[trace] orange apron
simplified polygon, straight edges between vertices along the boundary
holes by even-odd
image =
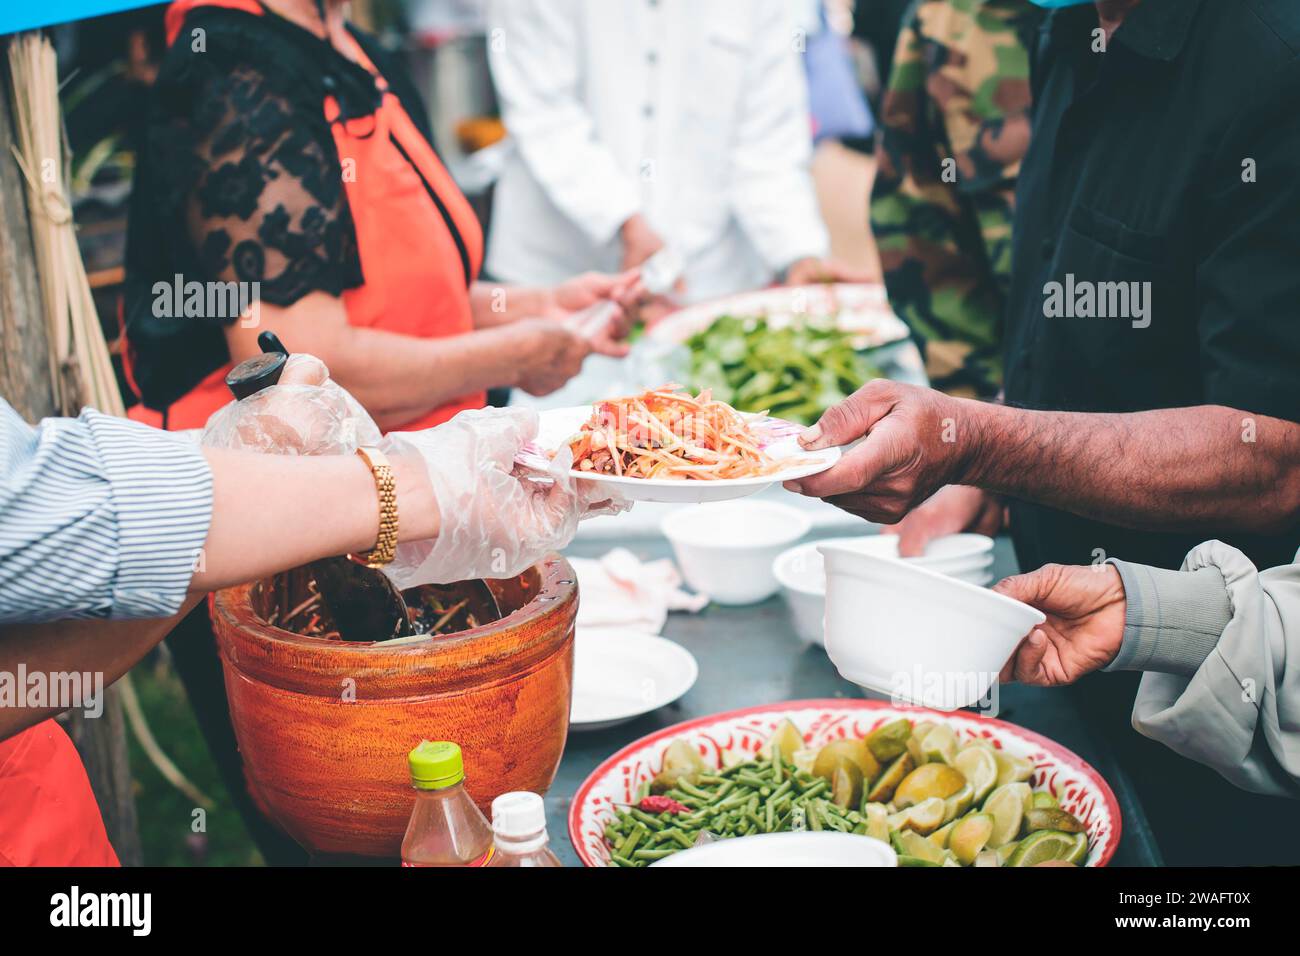
[[[0,742],[0,866],[119,866],[119,862],[105,832],[102,817],[78,753],[69,737],[54,720],[49,719]]]
[[[341,293],[349,325],[423,338],[450,337],[474,330],[468,289],[483,263],[483,235],[473,211],[430,145],[359,46],[349,37],[356,60],[374,75],[383,93],[381,107],[372,115],[340,122],[340,106],[332,95],[322,103],[344,173],[345,190],[353,222],[364,280],[363,286]],[[133,418],[173,430],[204,427],[211,414],[232,399],[223,379],[231,367],[229,363],[212,373],[162,413],[137,405],[131,412]],[[166,12],[167,44],[174,42],[189,11],[206,5],[262,15],[264,10],[256,0],[176,0]],[[420,430],[446,421],[460,411],[485,405],[486,393],[478,392],[455,399],[396,429]]]

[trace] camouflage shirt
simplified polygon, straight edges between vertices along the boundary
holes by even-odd
[[[890,303],[911,328],[925,350],[927,371],[935,387],[956,394],[985,397],[997,394],[1001,384],[1001,324],[1010,278],[1015,179],[1029,143],[1030,97],[1028,47],[1044,13],[1026,0],[915,0],[905,15],[881,112],[882,146],[871,205],[871,223],[881,256]]]

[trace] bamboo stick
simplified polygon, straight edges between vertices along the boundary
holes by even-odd
[[[38,32],[28,32],[11,39],[9,51],[17,140],[14,153],[28,185],[33,237],[51,351],[50,362],[60,413],[74,416],[84,403],[114,416],[126,414],[78,245],[67,183],[68,156],[60,108],[56,53],[47,38]]]

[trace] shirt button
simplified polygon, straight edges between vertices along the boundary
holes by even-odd
[[[657,63],[657,52],[653,50],[649,50],[646,54],[646,59],[648,63],[652,65]]]
[[[653,117],[654,113],[654,106],[651,104],[645,104],[643,108],[643,112],[644,116],[648,119]]]

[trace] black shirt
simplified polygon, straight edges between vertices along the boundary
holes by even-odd
[[[1133,9],[1100,53],[1092,50],[1099,21],[1091,5],[1055,11],[1045,22],[1032,52],[1034,119],[1032,142],[1019,178],[1005,357],[1007,402],[1030,408],[1116,412],[1210,404],[1300,421],[1300,26],[1298,0],[1146,0]],[[1011,511],[1020,565],[1031,569],[1049,561],[1085,565],[1100,555],[1177,568],[1192,545],[1214,536],[1240,547],[1261,567],[1291,562],[1300,543],[1300,531],[1270,538],[1221,530],[1193,535],[1158,534],[1118,528],[1037,505],[1016,502]],[[1102,300],[1119,317],[1086,317],[1088,292],[1094,293],[1094,314]],[[1072,290],[1077,309],[1063,303]]]

